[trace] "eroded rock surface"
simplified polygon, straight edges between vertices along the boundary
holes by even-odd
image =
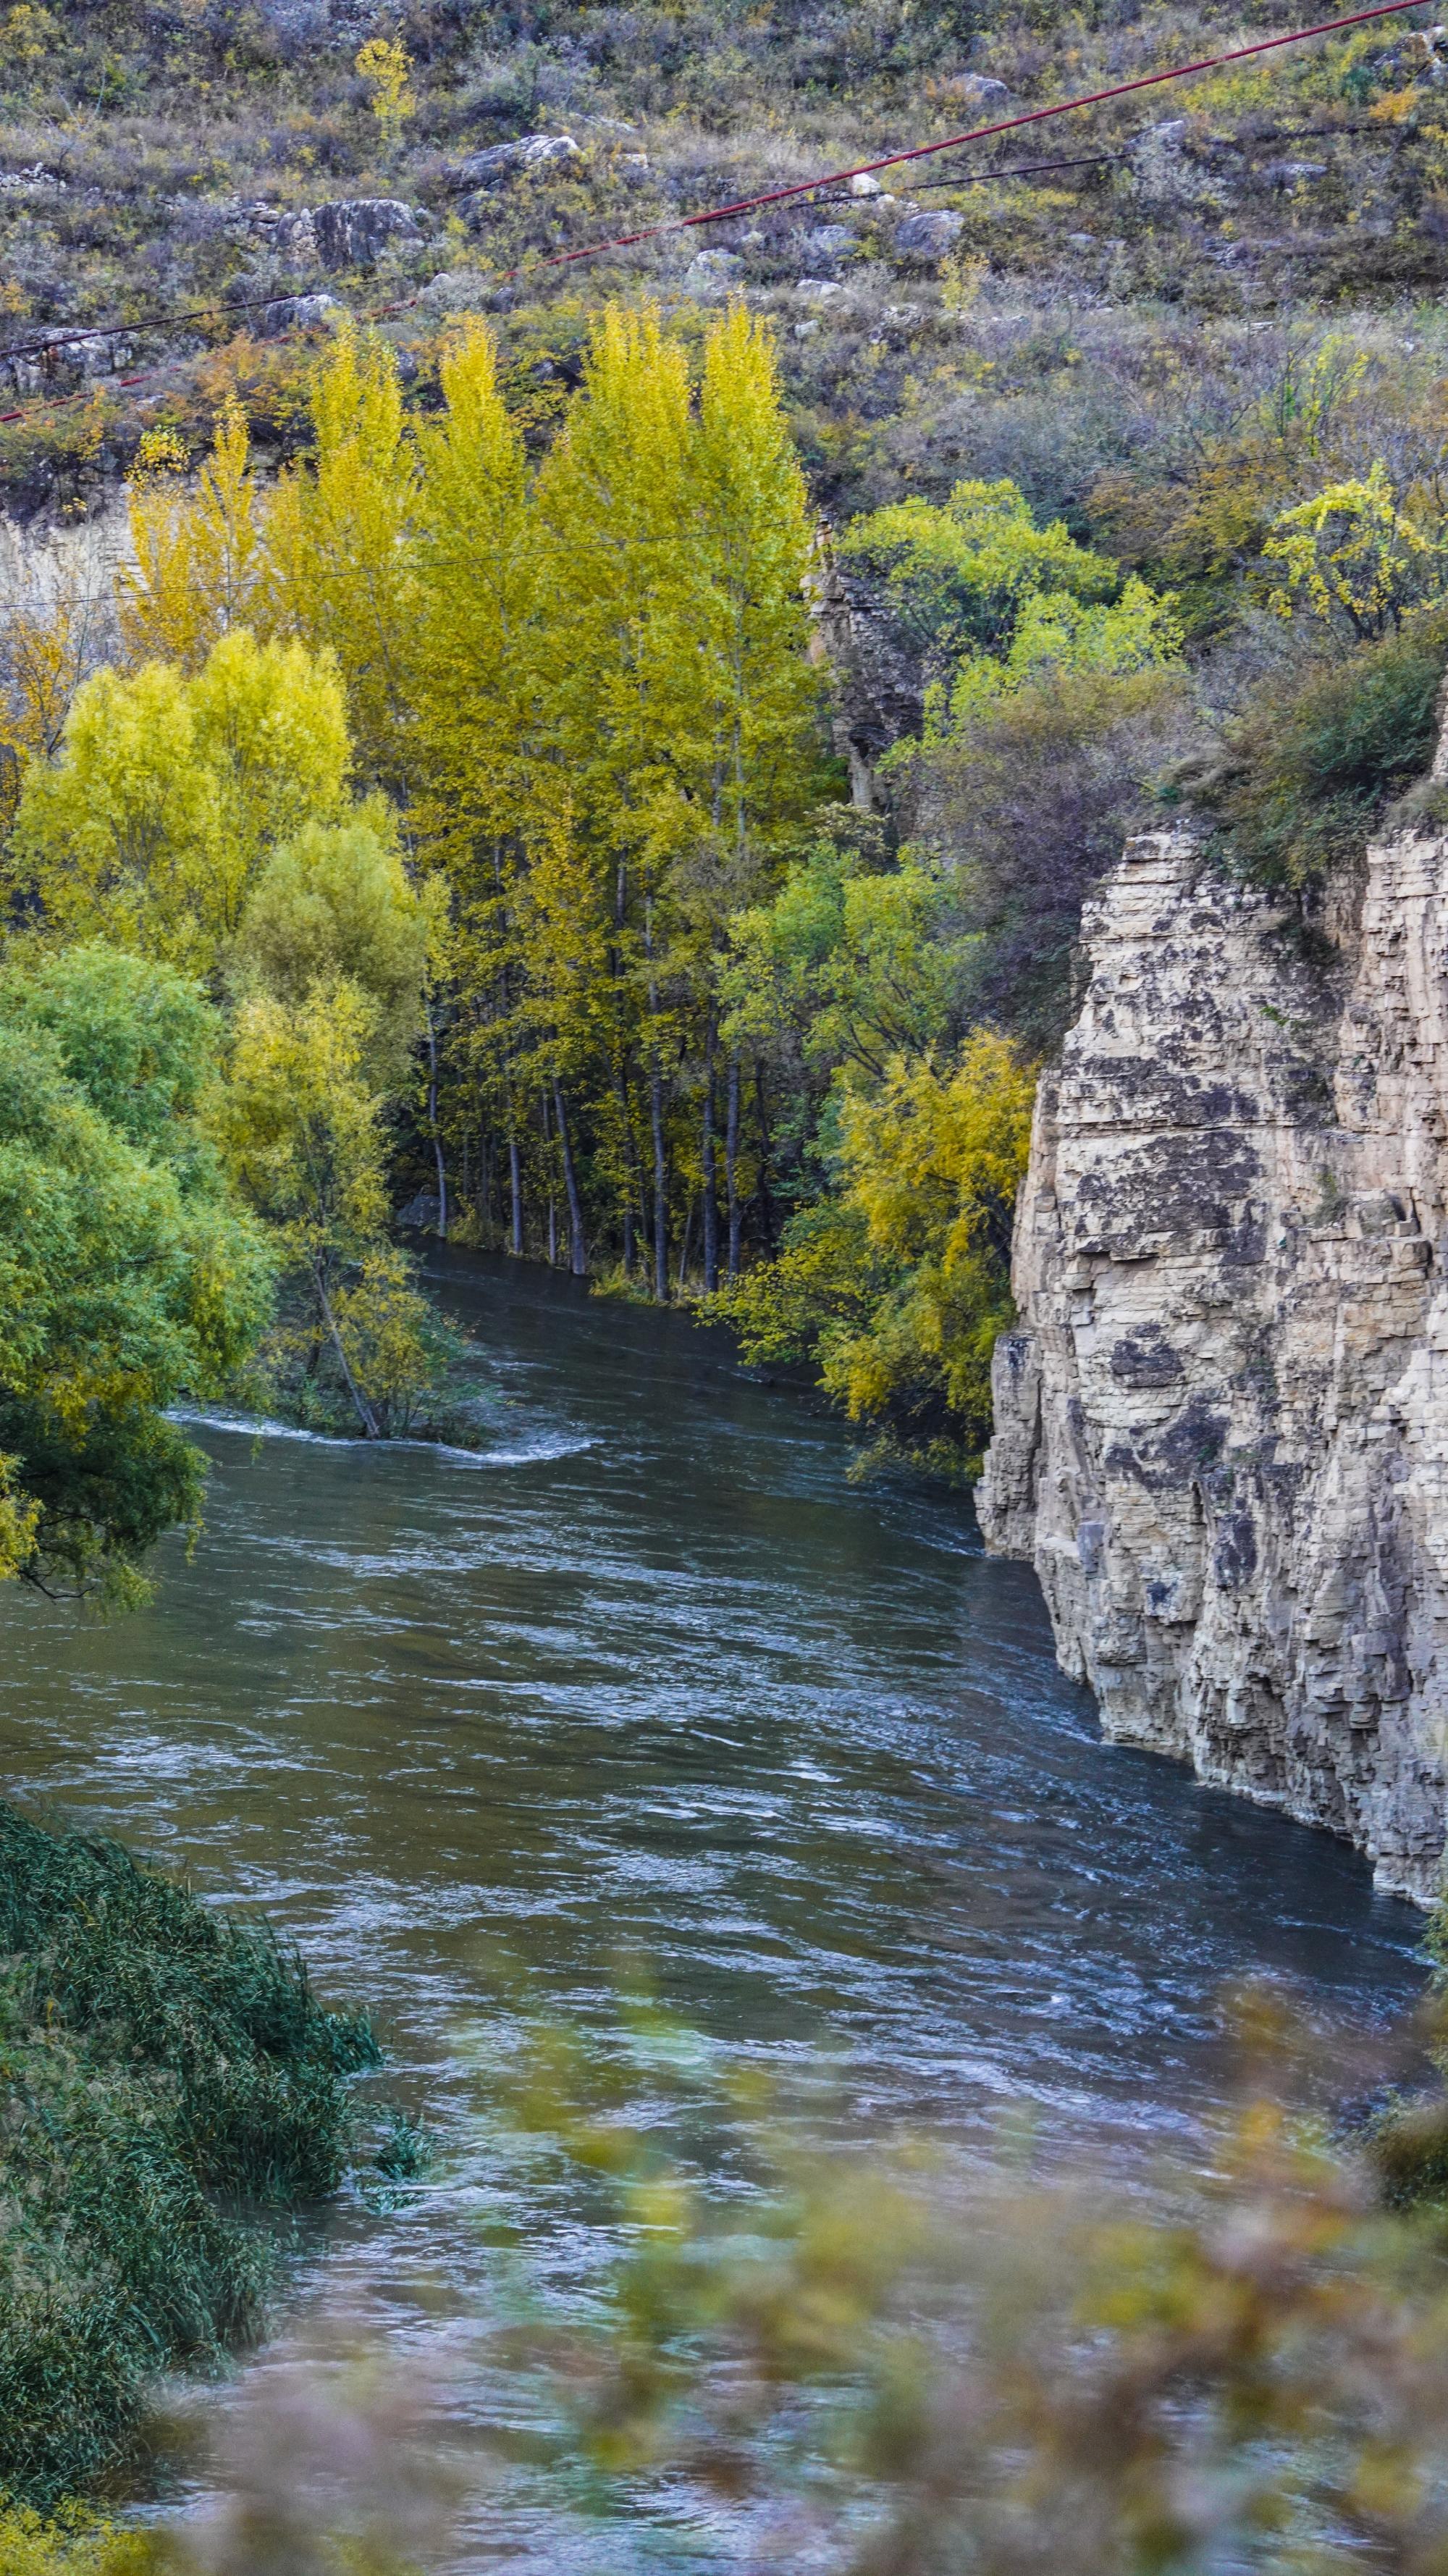
[[[1189,1759],[1201,1775],[1349,1837],[1372,1856],[1380,1884],[1426,1899],[1439,1888],[1448,1797],[1448,840],[1421,829],[1375,846],[1354,897],[1310,935],[1285,901],[1231,884],[1180,834],[1135,840],[1082,924],[1089,982],[1059,1070],[1043,1084],[1015,1251],[1020,1324],[996,1354],[996,1431],[978,1501],[989,1545],[1036,1563],[1065,1667],[1097,1692],[1107,1734]]]

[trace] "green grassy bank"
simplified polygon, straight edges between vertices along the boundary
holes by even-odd
[[[111,1843],[54,1830],[0,1803],[0,2496],[40,2509],[93,2488],[135,2443],[148,2385],[165,2368],[212,2364],[259,2329],[271,2256],[255,2213],[325,2198],[341,2181],[354,2125],[348,2078],[379,2058],[366,2017],[326,2010],[312,1997],[303,1963],[267,1930],[238,1925]]]

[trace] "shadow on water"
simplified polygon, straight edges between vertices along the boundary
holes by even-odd
[[[1229,1981],[1258,1972],[1295,1979],[1315,2007],[1361,2020],[1398,2011],[1418,1993],[1418,1917],[1373,1892],[1362,1860],[1326,1838],[1197,1785],[1176,1765],[1098,1743],[1090,1699],[1060,1676],[1034,1578],[983,1556],[967,1504],[908,1485],[851,1487],[845,1433],[801,1392],[751,1381],[721,1335],[580,1293],[573,1282],[438,1250],[430,1267],[447,1304],[480,1336],[498,1397],[480,1457],[204,1430],[214,1469],[206,1533],[192,1561],[171,1549],[153,1609],[116,1626],[79,1625],[38,1602],[8,1598],[3,1752],[8,1780],[267,1910],[302,1939],[322,1987],[375,2004],[416,2098],[445,2133],[465,2137],[473,2080],[459,2032],[511,2021],[516,1976],[532,2004],[602,2026],[624,1961],[644,1961],[662,1999],[715,2043],[812,2079],[828,2067],[820,2118],[980,2138],[1004,2102],[1033,2104],[1048,2132],[1120,2157],[1193,2126],[1223,2082],[1212,2002]],[[506,2183],[463,2157],[447,2187],[388,2220],[355,2213],[337,2223],[332,2274],[402,2337],[436,2330],[436,2295],[476,2296],[488,2262],[472,2217],[509,2201]],[[561,2229],[552,2210],[541,2265],[576,2278],[592,2261],[584,2220]]]

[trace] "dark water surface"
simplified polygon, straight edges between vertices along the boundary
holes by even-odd
[[[343,2213],[324,2275],[403,2343],[427,2346],[488,2284],[486,2230],[510,2190],[472,2134],[477,2049],[531,2004],[603,2026],[628,1958],[644,1962],[662,1999],[720,2052],[762,2056],[819,2091],[821,2121],[983,2139],[1003,2104],[1036,2105],[1048,2133],[1116,2157],[1191,2131],[1227,2080],[1212,2005],[1226,1982],[1257,1971],[1295,1979],[1315,2006],[1361,2020],[1396,2012],[1418,1992],[1418,1916],[1371,1891],[1366,1865],[1336,1843],[1197,1785],[1175,1765],[1098,1743],[1090,1700],[1059,1676],[1034,1578],[983,1557],[965,1505],[915,1489],[850,1486],[846,1437],[797,1393],[747,1381],[719,1339],[498,1264],[439,1255],[443,1293],[487,1345],[503,1402],[482,1458],[205,1430],[215,1467],[206,1531],[192,1562],[171,1550],[152,1610],[107,1628],[8,1597],[2,1766],[12,1788],[58,1802],[295,1931],[325,1991],[374,2006],[401,2065],[400,2084],[460,2154],[426,2198],[391,2215]],[[585,2213],[515,2193],[511,2214],[556,2283],[584,2277],[596,2256]]]

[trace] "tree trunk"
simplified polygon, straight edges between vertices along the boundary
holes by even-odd
[[[331,1308],[320,1264],[314,1261],[312,1267],[314,1287],[323,1321],[334,1348],[346,1387],[367,1439],[381,1438],[380,1426],[371,1405],[355,1379],[347,1359],[340,1332]]]
[[[760,1142],[760,1154],[757,1192],[765,1253],[768,1258],[773,1256],[776,1240],[773,1202],[768,1177],[772,1151],[767,1119],[762,1062],[756,1061],[755,1082]]]
[[[556,1073],[553,1078],[553,1098],[562,1159],[569,1218],[570,1267],[573,1277],[585,1277],[587,1268],[582,1202],[579,1190],[563,1093]]]
[[[650,1103],[654,1174],[654,1200],[653,1217],[655,1296],[660,1305],[668,1302],[669,1292],[667,1265],[667,1173],[663,1121],[663,1092],[661,1067],[656,1043],[651,1052]]]
[[[691,1193],[687,1208],[679,1261],[677,1284],[678,1292],[683,1294],[687,1273],[687,1264],[690,1246],[695,1202]]]
[[[711,1000],[706,1026],[705,1075],[702,1120],[702,1178],[704,1286],[706,1295],[718,1289],[718,1211],[716,1188],[715,1087],[715,1055],[716,1033],[714,1008]]]
[[[438,1234],[443,1240],[447,1239],[449,1211],[447,1175],[438,1119],[438,1063],[435,1028],[430,999],[426,999],[424,1005],[429,1068],[429,1078],[427,1099],[429,1126],[435,1157],[439,1204]]]
[[[523,1207],[520,1156],[516,1132],[510,1120],[508,1140],[511,1202],[511,1235],[510,1250],[514,1256],[521,1257],[523,1252]]]
[[[737,1055],[732,1055],[728,1066],[726,1122],[726,1176],[728,1233],[727,1276],[732,1282],[739,1277],[742,1215],[738,1189],[737,1167],[740,1121],[740,1067]]]
[[[645,898],[645,955],[649,963],[648,998],[650,1017],[650,1109],[654,1178],[653,1242],[655,1299],[662,1305],[669,1301],[669,1287],[667,1261],[667,1173],[663,1119],[663,1081],[658,1041],[658,990],[653,970],[652,897]]]

